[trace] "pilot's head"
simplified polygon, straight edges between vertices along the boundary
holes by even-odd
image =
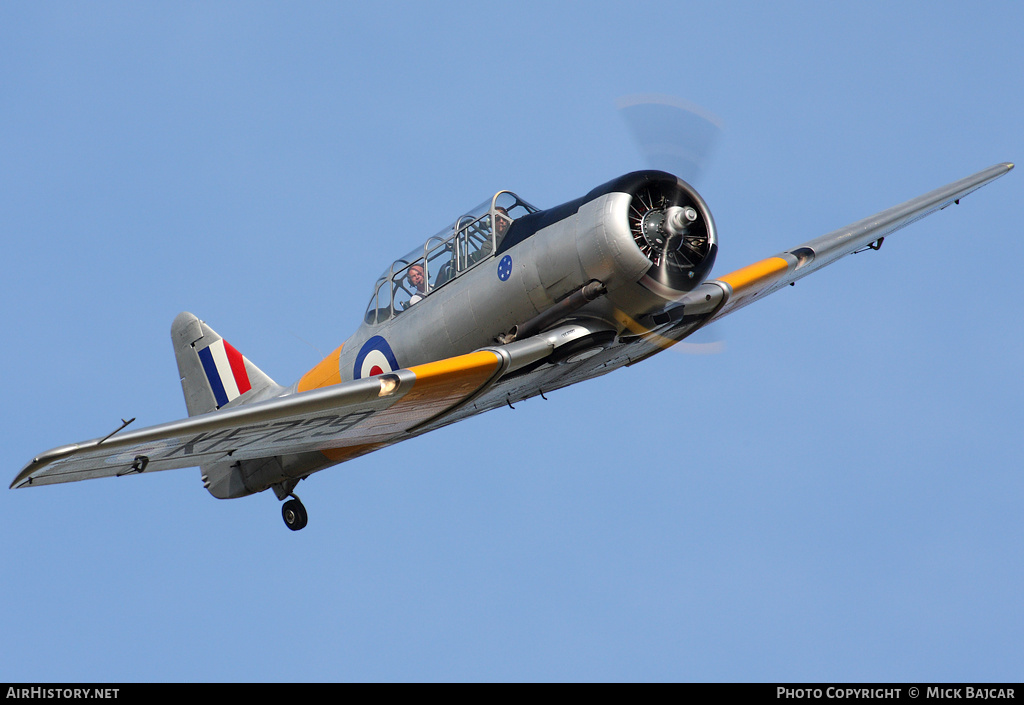
[[[418,265],[414,265],[409,268],[407,276],[410,283],[418,290],[422,291],[424,288],[424,271],[422,266]]]
[[[499,237],[503,236],[509,227],[510,220],[508,216],[508,212],[506,208],[501,206],[495,208],[497,214],[496,221],[496,232]]]

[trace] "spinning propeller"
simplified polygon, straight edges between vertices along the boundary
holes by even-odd
[[[670,96],[655,94],[637,94],[620,97],[615,103],[642,155],[651,168],[669,172],[696,186],[709,161],[722,128],[721,119],[698,106]]]
[[[722,127],[721,119],[700,107],[671,96],[656,94],[637,94],[620,97],[615,103],[648,166],[677,176],[696,187],[708,165]],[[684,273],[707,254],[708,242],[698,228],[690,228],[698,215],[690,204],[670,202],[654,187],[637,195],[630,209],[630,225],[637,245],[655,264],[655,276],[667,277]],[[721,341],[693,342],[689,338],[673,347],[689,353],[706,354],[721,352],[725,344]],[[707,329],[702,329],[692,337],[709,338]]]

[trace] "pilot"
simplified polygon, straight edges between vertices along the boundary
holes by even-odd
[[[414,292],[409,301],[410,306],[420,301],[426,295],[427,290],[423,267],[417,264],[411,266],[408,271],[407,276],[408,281],[412,285]]]
[[[499,242],[502,239],[508,229],[510,222],[507,209],[501,206],[497,206],[495,210],[499,215],[505,217],[496,217],[496,236]]]

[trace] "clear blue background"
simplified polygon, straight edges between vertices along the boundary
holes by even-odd
[[[303,532],[287,532],[272,493],[222,503],[206,494],[195,469],[0,493],[0,681],[390,680],[1019,681],[1024,663],[1022,416],[1022,174],[1014,172],[951,208],[726,319],[724,353],[708,357],[671,351],[607,377],[473,419],[316,475],[298,489],[311,515]],[[1024,7],[1019,3],[582,3],[221,3],[5,3],[0,4],[0,211],[4,329],[2,464],[9,481],[33,455],[55,446],[104,435],[132,415],[140,427],[185,416],[168,330],[182,309],[198,314],[276,380],[290,384],[355,330],[377,275],[388,263],[499,189],[511,189],[543,208],[556,205],[643,164],[614,105],[619,95],[650,91],[680,96],[720,115],[726,127],[700,187],[720,227],[720,275],[998,162],[1024,158]]]

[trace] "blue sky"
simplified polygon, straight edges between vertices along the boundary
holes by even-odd
[[[221,502],[206,494],[197,469],[0,493],[1,548],[0,679],[18,681],[420,680],[1019,681],[1024,664],[1021,420],[1022,376],[1020,174],[1014,172],[949,209],[724,320],[725,352],[708,357],[671,351],[603,378],[488,414],[318,474],[298,488],[311,517],[305,531],[288,532],[272,494]],[[645,167],[614,105],[621,95],[651,91],[685,98],[720,116],[725,128],[699,188],[717,219],[721,248],[715,273],[722,274],[994,164],[1023,159],[1024,9],[1016,3],[714,3],[536,3],[499,4],[183,3],[0,3],[0,218],[4,232],[2,295],[8,343],[1,351],[7,409],[1,454],[9,481],[33,455],[55,446],[104,435],[132,415],[142,427],[186,414],[169,339],[170,322],[183,309],[199,315],[276,380],[290,384],[346,338],[359,322],[377,275],[389,262],[501,188],[545,208],[563,203],[620,174]]]

